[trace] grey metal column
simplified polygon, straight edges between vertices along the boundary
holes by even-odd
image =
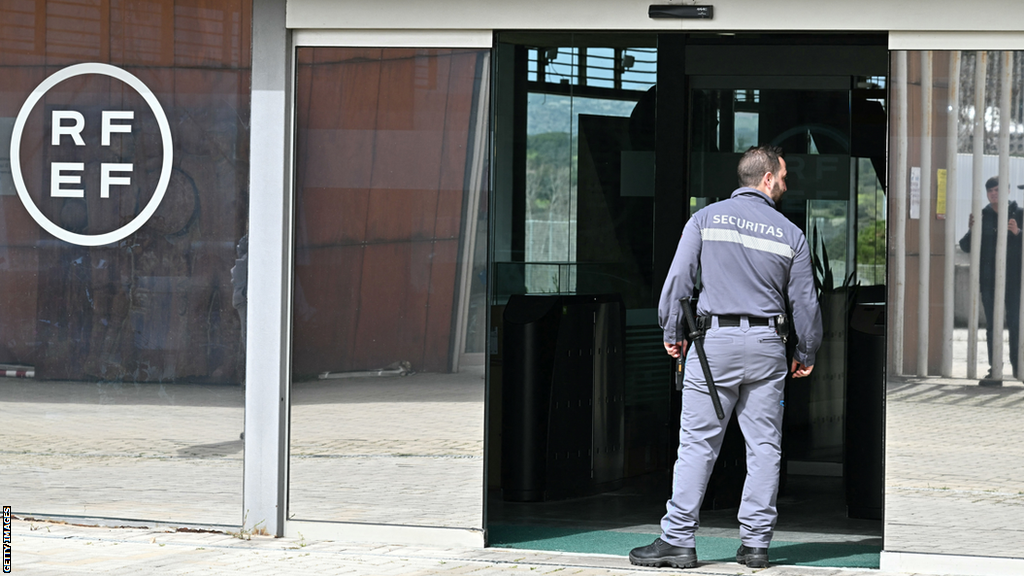
[[[932,168],[933,104],[933,80],[932,71],[933,55],[931,51],[921,52],[921,63],[922,131],[920,153],[921,179],[920,186],[919,253],[918,298],[918,339],[917,376],[928,376],[930,324],[930,289],[931,275],[930,270],[931,248],[930,236],[932,213],[931,198]]]
[[[895,86],[894,86],[897,123],[896,167],[893,179],[890,185],[894,192],[892,201],[894,229],[892,245],[889,252],[894,263],[894,303],[892,317],[894,322],[893,331],[893,345],[889,348],[893,356],[893,368],[896,375],[904,375],[904,337],[905,329],[906,259],[907,184],[908,124],[908,87],[907,78],[908,60],[906,51],[897,51],[895,61]]]
[[[1001,69],[999,93],[1000,97],[999,132],[999,177],[996,246],[994,299],[992,325],[993,343],[992,365],[993,379],[1002,380],[1004,375],[1003,338],[1006,308],[1005,304],[1007,239],[1009,179],[1009,150],[1010,108],[1012,85],[1012,52],[1006,51],[1000,54]],[[1010,351],[1013,355],[1018,351]]]
[[[956,210],[959,193],[957,186],[957,166],[959,115],[959,81],[961,62],[961,51],[951,51],[949,57],[949,79],[948,94],[946,184],[945,206],[946,210],[944,251],[943,311],[941,376],[948,378],[952,376],[953,343],[954,323],[955,256],[957,239],[955,234],[957,214]]]
[[[291,42],[285,24],[286,0],[253,0],[251,133],[250,154],[248,331],[247,335],[243,514],[245,529],[264,529],[271,535],[283,535],[286,502],[287,432],[286,424],[290,365],[291,181],[290,153],[291,145],[290,85]]]

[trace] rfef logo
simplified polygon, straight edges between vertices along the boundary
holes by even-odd
[[[172,172],[173,149],[171,133],[167,118],[156,96],[140,79],[119,67],[98,63],[83,63],[62,69],[47,78],[30,94],[16,118],[12,132],[10,153],[12,178],[17,192],[29,214],[44,229],[59,239],[81,246],[102,246],[122,240],[142,227],[157,210],[166,191]],[[135,217],[119,228],[97,234],[84,234],[67,229],[48,217],[33,199],[22,172],[22,141],[29,116],[47,93],[61,82],[85,75],[101,75],[117,80],[134,90],[149,107],[159,129],[162,151],[162,158],[159,175],[148,201]],[[56,161],[51,159],[44,168],[49,177],[49,186],[44,190],[33,190],[39,197],[78,199],[87,202],[110,202],[117,192],[137,183],[133,180],[144,168],[129,162],[99,162],[99,184],[92,190],[84,183],[83,176],[87,168],[85,162]],[[54,106],[49,111],[50,132],[42,144],[57,149],[63,147],[84,147],[88,145],[83,133],[99,133],[99,147],[111,147],[113,134],[131,135],[136,118],[134,110],[101,110],[97,127],[88,125],[86,115],[72,106]]]

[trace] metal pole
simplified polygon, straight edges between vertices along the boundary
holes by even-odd
[[[979,51],[976,55],[974,88],[973,145],[972,149],[973,157],[972,179],[973,185],[971,192],[972,217],[975,224],[971,229],[972,243],[970,254],[969,287],[967,378],[977,379],[977,366],[980,284],[980,252],[982,211],[986,177],[983,171],[983,161],[985,128],[984,124],[987,74],[987,52]]]
[[[1024,347],[1018,341],[1018,350],[1011,350],[1011,354],[1017,354],[1018,362],[1017,361],[1018,371],[1017,380],[1024,379]],[[1015,66],[1011,85],[1020,85],[1022,67],[1020,63]],[[1011,108],[1014,110],[1020,110],[1024,100],[1024,95],[1018,91],[1018,100]],[[1018,319],[1018,326],[1024,326],[1024,307],[1020,307],[1020,311]],[[1021,296],[1024,296],[1024,281],[1021,284]],[[1022,251],[1022,269],[1024,269],[1024,251]],[[1024,118],[1018,118],[1018,127],[1024,120]],[[1021,60],[1018,55],[1017,60]],[[1019,301],[1024,300],[1022,297]],[[1012,120],[1012,117],[1008,119]]]
[[[956,212],[958,191],[956,186],[957,178],[957,163],[959,116],[959,81],[961,61],[961,53],[953,50],[950,54],[948,79],[949,77],[947,116],[946,202],[944,253],[944,267],[942,356],[941,373],[944,378],[952,377],[952,373],[955,291]]]
[[[893,192],[891,207],[893,227],[891,251],[894,271],[894,304],[891,316],[893,320],[893,341],[892,348],[894,374],[904,375],[904,336],[905,314],[906,263],[907,178],[908,126],[907,70],[908,66],[906,51],[896,51],[895,56],[895,81],[894,85],[895,109],[897,128],[897,140],[895,148],[896,165],[890,185]]]
[[[932,51],[922,51],[921,56],[921,63],[922,133],[920,155],[921,173],[919,236],[918,316],[918,343],[917,376],[928,376],[930,286],[930,262],[931,254],[930,239],[932,211],[931,206],[932,182],[932,160],[933,110]]]
[[[245,424],[241,529],[265,528],[271,535],[284,536],[287,504],[292,322],[291,318],[294,222],[294,168],[292,164],[294,103],[293,47],[286,21],[286,5],[276,0],[255,0],[253,4],[252,84],[250,134],[252,144],[248,168],[250,185],[248,275],[257,281],[248,284],[246,348]]]
[[[1012,52],[1004,51],[1001,55],[1000,110],[999,119],[999,187],[996,231],[995,277],[992,332],[993,336],[992,348],[993,352],[992,368],[994,380],[1003,380],[1003,329],[1005,322],[1005,303],[1007,238],[1009,178],[1009,140],[1010,118],[1010,97],[1012,89]]]

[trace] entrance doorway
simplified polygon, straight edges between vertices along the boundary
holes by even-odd
[[[881,418],[851,431],[847,391],[858,385],[847,381],[847,350],[865,338],[849,336],[850,312],[860,303],[878,304],[884,292],[884,191],[888,57],[884,36],[837,36],[502,33],[495,51],[495,147],[491,267],[492,271],[487,520],[490,545],[618,553],[653,540],[669,492],[678,432],[679,395],[672,390],[670,359],[663,353],[656,304],[682,226],[692,213],[734,191],[736,160],[749,145],[769,142],[784,147],[791,176],[780,210],[808,235],[816,264],[827,334],[812,379],[788,383],[783,477],[775,562],[875,566],[881,546]],[[735,515],[745,471],[742,439],[737,428],[729,433],[702,509],[703,560],[732,553],[737,536]],[[876,482],[863,494],[849,496],[848,486]],[[867,480],[848,478],[852,469],[870,469]],[[877,406],[881,405],[882,360],[879,356]],[[804,544],[837,544],[837,550]]]

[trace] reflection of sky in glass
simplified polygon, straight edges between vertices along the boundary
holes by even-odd
[[[589,47],[585,49],[586,58],[585,62],[580,62],[581,52],[580,48],[560,48],[530,49],[528,53],[528,80],[533,82],[538,81],[538,59],[542,56],[549,60],[544,70],[546,83],[580,85],[580,64],[585,64],[586,77],[582,83],[590,87],[615,89],[615,71],[618,66],[621,71],[619,88],[634,91],[645,91],[656,83],[657,56],[655,48],[622,48],[618,59],[616,55],[616,49],[607,47]]]
[[[587,85],[597,87],[614,88],[614,49],[610,48],[589,48],[587,51]]]
[[[645,90],[654,85],[656,81],[657,59],[655,48],[631,48],[624,50],[624,55],[633,57],[633,66],[623,71],[622,78],[623,89]]]
[[[547,82],[552,83],[572,84],[574,85],[578,84],[576,70],[577,54],[578,48],[564,48],[558,48],[556,54],[552,54],[553,48],[547,50],[548,63],[545,73]],[[556,57],[550,58],[553,55]]]

